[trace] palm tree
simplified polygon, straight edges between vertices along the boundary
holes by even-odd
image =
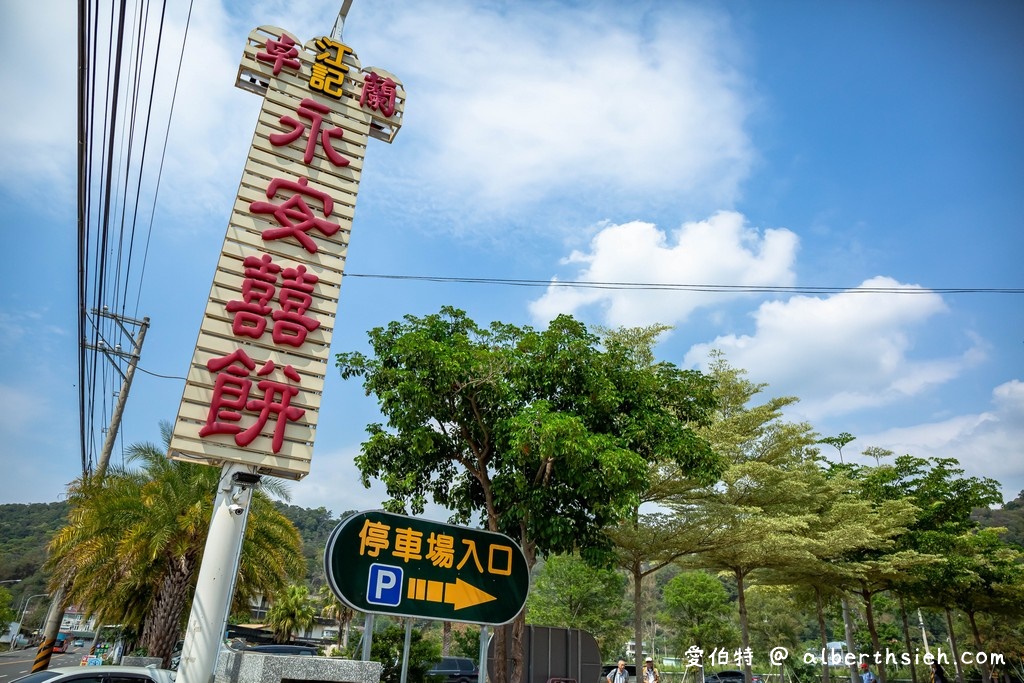
[[[338,626],[337,647],[343,654],[348,649],[349,627],[355,613],[353,609],[349,607],[336,596],[327,583],[320,587],[319,596],[322,604],[320,616],[326,619],[333,619],[337,621]]]
[[[274,640],[278,643],[288,643],[291,639],[292,633],[296,632],[300,634],[310,628],[315,622],[316,611],[311,599],[308,586],[292,584],[282,593],[277,596],[267,614],[267,620],[274,632]]]
[[[68,599],[109,620],[115,620],[141,634],[141,645],[152,656],[162,657],[166,666],[181,629],[185,610],[194,589],[212,513],[214,495],[221,471],[216,467],[168,460],[165,454],[171,431],[170,424],[160,423],[165,448],[147,442],[129,446],[126,461],[139,467],[111,467],[100,483],[87,477],[74,481],[68,490],[69,522],[50,542],[48,564],[52,586],[67,585]],[[279,591],[290,578],[304,575],[300,533],[275,507],[265,492],[258,489],[253,495],[236,588],[236,604],[256,593]],[[273,480],[260,485],[282,497],[288,492]]]

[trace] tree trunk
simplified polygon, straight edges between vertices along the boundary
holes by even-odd
[[[873,593],[862,582],[862,595],[865,607],[865,617],[871,638],[872,646],[874,653],[881,653],[880,643],[873,616]],[[885,662],[883,661],[877,664],[877,677],[881,683],[887,683],[887,678]]]
[[[635,647],[634,650],[634,662],[637,672],[641,671],[643,658],[642,649],[642,622],[643,606],[642,585],[643,577],[639,561],[635,561],[631,571],[633,580],[634,594],[634,615],[633,626]]]
[[[983,652],[983,646],[982,641],[975,617],[975,611],[966,611],[968,617],[974,639],[975,653]],[[991,672],[987,662],[980,664],[983,673],[982,682],[987,683],[991,680]]]
[[[844,594],[841,600],[843,615],[847,652],[855,652],[855,647],[854,634],[852,618],[848,597]],[[856,663],[849,665],[850,679],[850,683],[859,683]]]
[[[909,625],[904,599],[902,595],[898,595],[898,600],[899,604],[904,636],[904,641],[906,649],[905,652],[909,654],[913,652]],[[911,683],[916,683],[916,668],[914,662],[915,657],[911,657],[909,665],[911,677]]]
[[[744,575],[741,571],[737,570],[734,573],[737,582],[738,596],[738,602],[741,632],[741,646],[744,652],[748,650],[750,645],[749,640],[749,631],[746,605],[745,600]],[[743,665],[744,677],[745,683],[751,683],[752,679],[751,664],[744,658]]]
[[[344,624],[342,644],[342,651],[347,652],[349,641],[351,624],[354,614],[350,611],[349,611],[345,620],[344,619]]]
[[[450,654],[452,637],[452,623],[448,621],[443,622],[442,641],[442,656],[449,656]]]
[[[501,628],[502,638],[498,645],[504,650],[497,658],[494,680],[512,683],[520,683],[525,680],[525,645],[524,638],[526,609],[524,608],[511,624]],[[529,540],[525,519],[520,525],[520,537],[521,547],[528,568],[531,572],[536,563],[536,545]],[[506,677],[507,662],[509,652],[511,656],[511,668]],[[491,530],[497,531],[496,519]]]
[[[959,683],[964,683],[964,677],[955,634],[953,626],[952,615],[951,610],[947,607],[945,610],[951,652],[955,665],[957,679]]]
[[[512,649],[513,655],[510,677],[510,681],[517,683],[526,681],[525,652],[524,634],[525,632],[525,610],[523,610],[511,624]]]
[[[165,574],[143,628],[142,643],[150,657],[160,657],[164,668],[169,667],[171,655],[178,638],[180,621],[187,601],[190,579],[193,573],[191,563],[184,559],[172,565]]]
[[[823,660],[826,656],[828,639],[820,588],[816,586],[814,587],[816,602],[816,610],[819,630],[821,641]],[[830,670],[831,662],[827,660],[823,662],[823,683],[830,683]]]

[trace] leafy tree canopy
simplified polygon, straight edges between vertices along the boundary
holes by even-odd
[[[337,361],[343,378],[362,377],[367,394],[375,394],[388,423],[368,425],[369,437],[356,461],[367,486],[371,477],[382,479],[391,498],[386,507],[419,513],[428,499],[455,511],[457,521],[467,522],[478,511],[487,527],[519,538],[530,563],[538,550],[543,554],[579,551],[590,561],[608,563],[611,543],[604,531],[640,500],[652,461],[674,461],[692,475],[713,479],[718,473],[718,460],[693,428],[706,422],[715,404],[711,382],[700,373],[666,364],[638,364],[627,344],[611,344],[602,349],[597,338],[571,316],[559,316],[543,331],[500,323],[481,328],[462,311],[448,307],[422,318],[410,315],[368,333],[373,356],[355,352],[338,354]]]
[[[624,624],[627,612],[623,594],[625,578],[613,570],[591,568],[575,555],[554,555],[547,558],[534,580],[527,604],[528,621],[532,624],[555,627],[584,629],[596,638],[605,660],[618,655],[627,632]]]

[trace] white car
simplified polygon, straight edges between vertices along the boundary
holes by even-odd
[[[174,683],[175,673],[165,669],[131,666],[95,666],[87,667],[78,666],[74,667],[61,667],[35,672],[14,680],[9,683]]]

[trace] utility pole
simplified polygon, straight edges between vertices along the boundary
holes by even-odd
[[[133,348],[130,354],[123,353],[118,345],[112,350],[102,342],[97,350],[103,352],[111,361],[114,367],[122,374],[123,382],[107,433],[94,475],[97,481],[103,478],[118,434],[121,420],[141,351],[147,329],[149,325],[149,318],[145,317],[140,321],[112,314],[106,308],[98,312],[94,310],[94,314],[114,320],[128,337],[133,336],[124,323],[136,326],[138,330],[138,336],[133,341]],[[112,356],[128,358],[128,366],[126,371],[122,373],[119,366]]]
[[[95,316],[112,319],[127,337],[132,340],[133,348],[131,353],[125,353],[117,343],[112,348],[100,335],[100,341],[95,345],[83,344],[86,348],[103,353],[122,377],[123,382],[93,477],[98,483],[105,474],[113,447],[117,437],[124,409],[141,352],[142,346],[149,323],[149,318],[145,317],[140,321],[111,313],[105,305],[101,311],[94,309],[90,312]],[[55,591],[46,617],[43,639],[39,646],[32,668],[32,672],[44,670],[48,668],[55,642],[59,631],[65,605],[65,591],[63,586]],[[126,371],[122,371],[118,363],[117,358],[128,358],[128,366]],[[128,325],[134,326],[138,331],[136,339]],[[84,471],[82,477],[89,476]]]

